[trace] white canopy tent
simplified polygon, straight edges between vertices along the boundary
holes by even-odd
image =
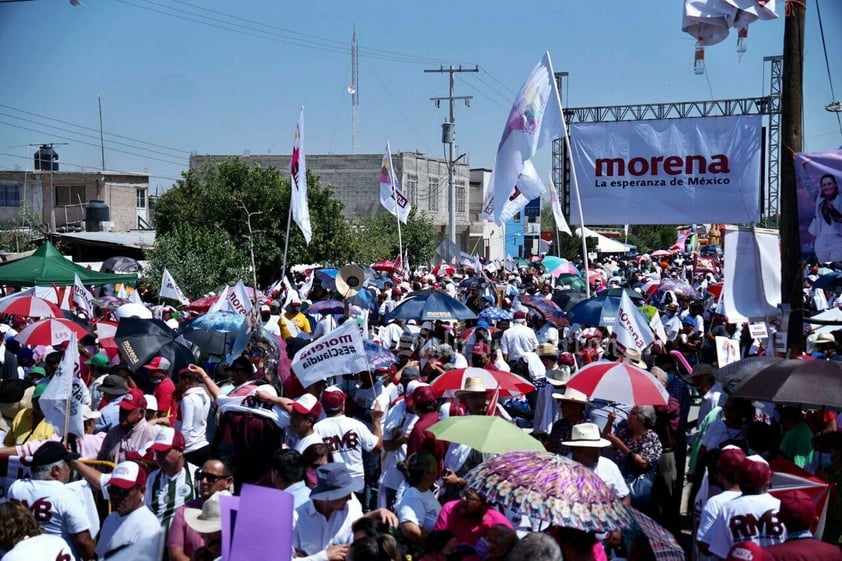
[[[629,246],[623,243],[600,234],[585,227],[584,230],[586,238],[597,238],[597,252],[602,253],[625,253],[629,250]],[[581,235],[582,228],[577,228],[576,232],[578,236]]]

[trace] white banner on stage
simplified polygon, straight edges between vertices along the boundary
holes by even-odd
[[[780,240],[777,232],[765,229],[748,230],[726,225],[724,240],[724,287],[722,292],[723,312],[731,320],[775,318],[777,314],[777,307],[781,302],[781,273]]]
[[[760,219],[761,155],[761,116],[724,116],[716,117],[592,123],[572,123],[569,128],[572,156],[578,178],[585,224],[753,223]],[[573,212],[570,221],[579,225],[579,217]]]

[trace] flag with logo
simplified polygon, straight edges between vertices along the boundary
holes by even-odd
[[[159,295],[164,298],[168,298],[179,302],[182,304],[186,304],[189,302],[183,292],[178,285],[175,280],[166,268],[164,268],[162,276],[161,287],[159,291]]]
[[[394,170],[389,142],[387,143],[381,166],[380,177],[380,202],[390,213],[398,218],[402,223],[406,223],[411,207],[407,198],[401,190]]]
[[[647,346],[654,342],[654,337],[646,317],[643,314],[633,303],[627,293],[623,291],[621,297],[620,303],[614,325],[613,330],[616,335],[616,341],[626,349],[636,349],[642,353]]]
[[[226,302],[223,306],[223,309],[241,314],[242,315],[248,315],[252,308],[252,302],[249,296],[246,288],[242,280],[239,280],[235,286],[230,288],[226,294]]]
[[[74,304],[75,304],[86,313],[88,318],[92,318],[94,307],[93,296],[90,292],[84,285],[77,274],[74,273],[74,284],[72,288],[72,299]]]
[[[524,208],[530,201],[540,197],[548,190],[538,175],[537,171],[531,161],[527,160],[522,166],[521,170],[507,196],[503,201],[502,210],[500,215],[501,223],[508,221]],[[483,202],[482,213],[483,219],[490,221],[496,220],[498,206],[496,193],[489,186]]]
[[[82,415],[82,396],[88,391],[80,376],[80,358],[76,334],[71,334],[65,353],[56,373],[51,377],[44,392],[39,400],[39,405],[46,420],[56,428],[56,432],[61,436],[65,436],[65,426],[67,434],[73,434],[79,436],[84,436],[84,429]]]
[[[494,213],[494,221],[501,226],[506,220],[503,216],[504,207],[499,202],[509,199],[526,162],[530,160],[541,147],[555,139],[563,136],[561,105],[548,51],[534,68],[521,88],[509,113],[498,148],[493,171],[489,184],[489,191],[493,192],[496,203]]]
[[[291,203],[293,219],[300,229],[308,245],[312,236],[307,194],[307,177],[304,144],[303,105],[299,114],[290,164],[291,186]]]
[[[304,388],[313,383],[330,377],[364,371],[368,371],[369,366],[362,336],[357,321],[349,320],[325,336],[302,348],[293,357],[291,367]]]
[[[549,182],[549,192],[552,211],[556,225],[556,229],[569,235],[572,235],[572,233],[562,211],[559,195],[552,179],[552,175],[550,173]]]

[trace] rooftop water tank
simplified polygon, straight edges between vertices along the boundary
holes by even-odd
[[[106,222],[110,220],[110,208],[103,200],[92,200],[87,203],[85,214],[85,220],[89,222]]]

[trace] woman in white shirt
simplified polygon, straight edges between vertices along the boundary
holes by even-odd
[[[397,502],[395,509],[399,522],[400,531],[408,541],[423,545],[425,539],[428,533],[433,530],[441,508],[432,488],[438,477],[438,463],[435,457],[429,452],[418,452],[409,457],[406,462],[399,463],[398,467],[406,478],[406,486],[404,492]]]
[[[185,369],[179,373],[179,389],[183,390],[182,398],[179,402],[179,418],[175,426],[185,436],[185,444],[184,455],[188,463],[200,466],[207,460],[210,447],[207,438],[207,423],[210,411],[211,399],[203,387],[201,379],[192,372]]]

